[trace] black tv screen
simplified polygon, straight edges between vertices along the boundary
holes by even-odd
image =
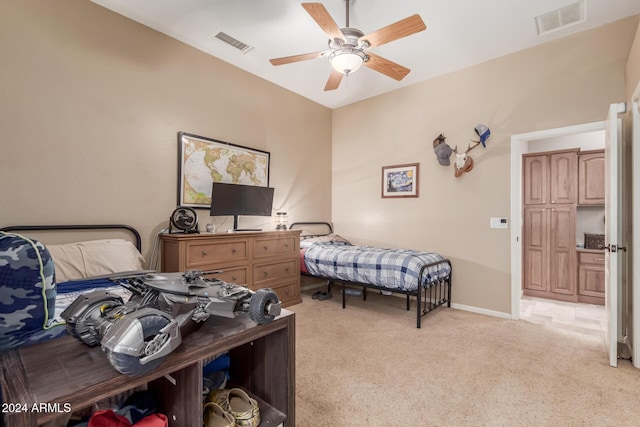
[[[234,215],[234,229],[237,228],[237,218],[239,215],[256,216],[271,216],[273,200],[274,188],[214,182],[212,188],[210,216],[219,216]]]

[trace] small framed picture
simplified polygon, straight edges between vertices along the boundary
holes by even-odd
[[[406,164],[382,167],[382,198],[415,197],[419,196],[418,186],[419,170],[419,163]]]

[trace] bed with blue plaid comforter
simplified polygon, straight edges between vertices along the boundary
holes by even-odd
[[[440,254],[404,249],[389,249],[376,247],[341,244],[334,242],[317,242],[307,248],[304,254],[305,267],[310,275],[343,281],[370,285],[392,291],[407,293],[417,293],[422,268],[426,265],[434,264],[426,268],[422,276],[422,286],[426,285],[438,279],[445,279],[451,272],[451,266]]]

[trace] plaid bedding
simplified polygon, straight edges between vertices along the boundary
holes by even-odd
[[[62,312],[79,296],[99,289],[116,294],[122,297],[124,301],[128,301],[131,295],[130,291],[123,287],[106,278],[93,279],[90,278],[81,280],[70,281],[57,284],[57,293],[55,301],[55,321],[59,323],[65,323],[61,316]]]
[[[404,291],[416,291],[418,287],[418,278],[422,266],[445,259],[438,254],[404,249],[388,249],[368,246],[340,245],[330,242],[324,243],[315,243],[305,250],[304,260],[308,273],[312,275],[351,282],[369,284],[386,289]],[[447,262],[427,268],[423,284],[445,277],[450,273],[450,266]]]

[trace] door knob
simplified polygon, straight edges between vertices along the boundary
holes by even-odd
[[[621,251],[626,252],[627,250],[628,249],[624,246],[610,245],[606,245],[602,248],[610,252],[617,252]]]

